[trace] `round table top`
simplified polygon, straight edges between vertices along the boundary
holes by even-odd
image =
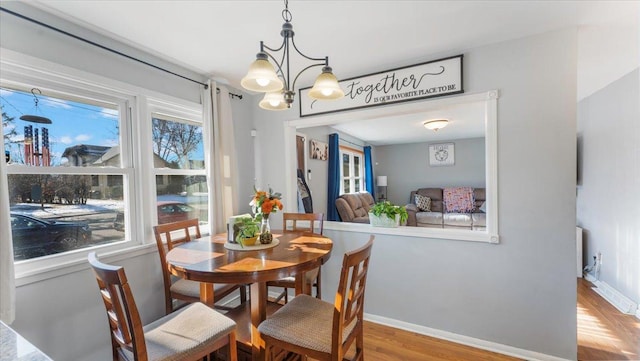
[[[226,234],[221,234],[203,237],[183,244],[170,250],[166,256],[167,264],[171,272],[175,275],[183,278],[201,282],[222,283],[243,283],[264,282],[283,278],[316,268],[326,261],[330,256],[333,244],[330,238],[315,234],[292,232],[288,232],[280,234],[274,233],[274,237],[279,238],[279,244],[275,247],[266,249],[249,251],[243,250],[231,250],[224,247],[227,238]]]

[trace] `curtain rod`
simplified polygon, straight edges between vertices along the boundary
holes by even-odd
[[[195,80],[150,63],[105,46],[84,38],[47,24],[37,20],[15,12],[0,6],[0,10],[20,18],[52,30],[97,47],[140,63],[181,78],[201,85],[206,89],[208,89],[208,84]],[[232,98],[235,97],[242,99],[242,94],[235,94],[230,92],[229,94]],[[219,93],[219,88],[216,89]]]

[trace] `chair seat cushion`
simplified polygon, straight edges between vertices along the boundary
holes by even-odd
[[[199,298],[200,296],[200,282],[183,279],[179,279],[172,284],[170,289],[172,293],[173,292],[192,297]],[[214,292],[215,292],[223,288],[228,287],[228,285],[224,284],[214,284]]]
[[[145,341],[149,360],[161,361],[192,359],[196,355],[210,347],[209,343],[214,341],[226,335],[235,329],[236,325],[234,321],[201,303],[193,303],[184,308],[174,312],[144,326]],[[123,354],[129,360],[133,360],[133,354],[123,349]]]
[[[304,294],[297,296],[268,318],[259,325],[258,330],[264,335],[302,347],[326,353],[331,353],[331,343],[333,319],[334,305]],[[343,343],[356,325],[356,319],[346,326],[343,335]]]

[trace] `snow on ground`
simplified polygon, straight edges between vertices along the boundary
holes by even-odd
[[[85,205],[45,204],[44,207],[44,211],[39,204],[33,203],[19,203],[11,206],[9,211],[13,212],[30,215],[37,217],[47,218],[62,215],[70,215],[92,213],[115,212],[115,211],[124,209],[124,202],[121,200],[103,200],[89,199]]]

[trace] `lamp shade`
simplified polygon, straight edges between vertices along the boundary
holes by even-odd
[[[266,53],[258,53],[257,58],[250,66],[249,70],[245,77],[241,81],[241,85],[246,89],[259,92],[272,92],[281,90],[284,86],[282,82],[278,77],[272,64],[267,59]]]
[[[328,66],[324,66],[321,74],[317,77],[315,82],[312,88],[308,94],[310,98],[321,100],[330,100],[342,98],[344,95],[344,91],[341,89],[335,76],[332,72],[332,68]]]
[[[263,99],[259,102],[259,106],[264,109],[269,110],[281,110],[288,109],[289,107],[284,98],[283,93],[279,91],[271,92],[266,93]]]
[[[436,131],[447,126],[448,124],[448,120],[446,119],[436,119],[438,120],[433,120],[425,122],[423,124],[425,128]]]
[[[386,187],[387,185],[387,176],[377,176],[377,186]]]

